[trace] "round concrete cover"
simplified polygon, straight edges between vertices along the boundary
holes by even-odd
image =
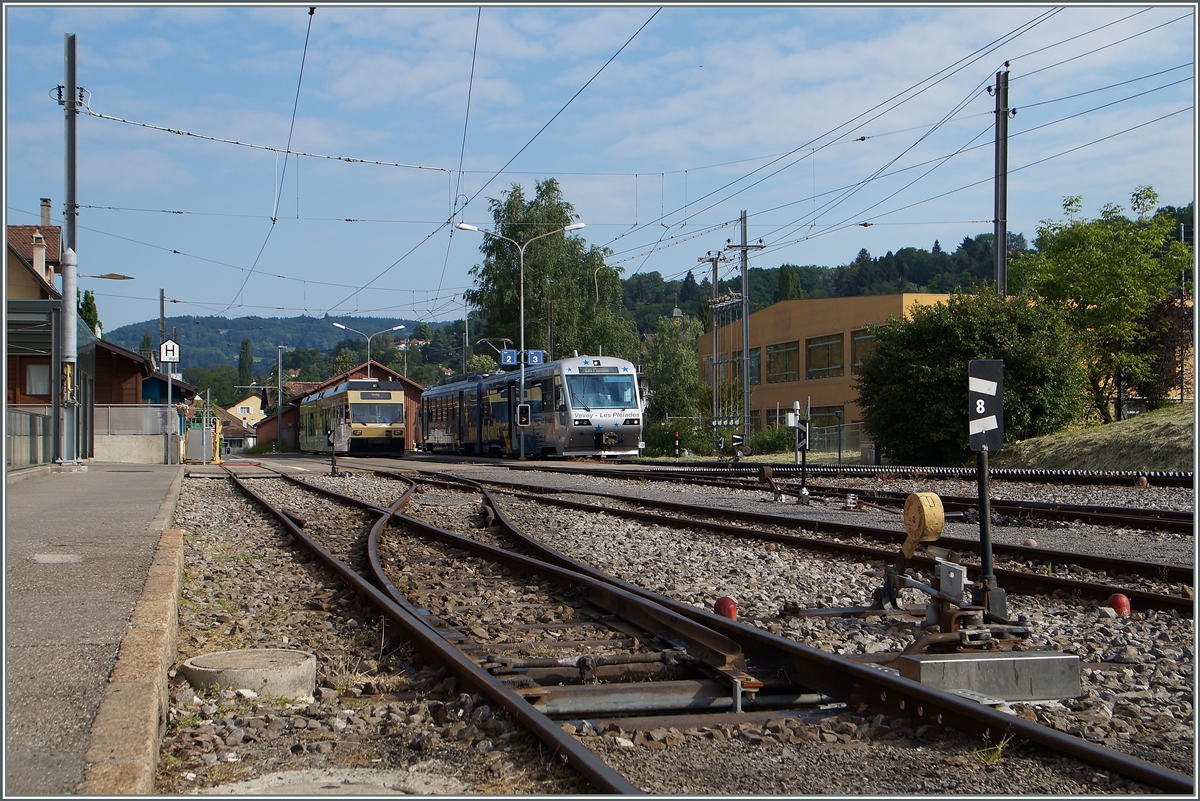
[[[198,689],[216,684],[223,688],[250,689],[264,697],[287,698],[311,697],[315,691],[316,677],[316,660],[313,654],[301,651],[285,649],[247,649],[212,653],[191,658],[183,664],[181,671],[193,687]]]
[[[274,773],[246,781],[216,786],[200,791],[205,794],[289,795],[294,797],[324,795],[348,796],[353,795],[453,795],[471,791],[470,787],[457,779],[443,775],[451,769],[435,760],[415,765],[406,770],[338,769],[310,769]]]

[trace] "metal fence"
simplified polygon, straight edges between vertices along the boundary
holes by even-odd
[[[845,424],[838,426],[813,427],[810,432],[809,445],[810,452],[817,452],[833,454],[841,453],[843,462],[859,462],[861,458],[862,446],[864,439],[864,424],[860,422]]]
[[[94,436],[127,435],[162,435],[167,433],[168,413],[174,421],[178,419],[173,409],[165,404],[145,405],[95,405],[94,410]]]
[[[7,442],[6,467],[13,468],[45,464],[49,464],[53,458],[52,421],[50,415],[22,409],[8,408],[6,436]]]

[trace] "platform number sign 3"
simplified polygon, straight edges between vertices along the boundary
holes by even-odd
[[[1004,441],[1003,426],[1003,360],[972,360],[969,364],[969,433],[971,450],[978,452],[985,448],[990,452],[1002,450]]]

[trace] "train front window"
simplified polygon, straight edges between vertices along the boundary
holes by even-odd
[[[361,424],[387,424],[392,425],[404,423],[404,407],[402,403],[377,403],[363,404],[351,404],[351,422]]]
[[[588,409],[628,409],[637,407],[635,387],[632,375],[596,375],[566,375],[568,392],[572,405],[577,408],[582,407]]]

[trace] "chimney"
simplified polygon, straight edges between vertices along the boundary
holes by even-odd
[[[40,224],[42,228],[49,228],[51,225],[51,198],[41,198],[41,217]]]
[[[44,237],[39,231],[35,231],[33,238],[33,268],[36,274],[44,279],[52,286],[54,285],[53,274],[47,275],[46,264],[46,247]]]

